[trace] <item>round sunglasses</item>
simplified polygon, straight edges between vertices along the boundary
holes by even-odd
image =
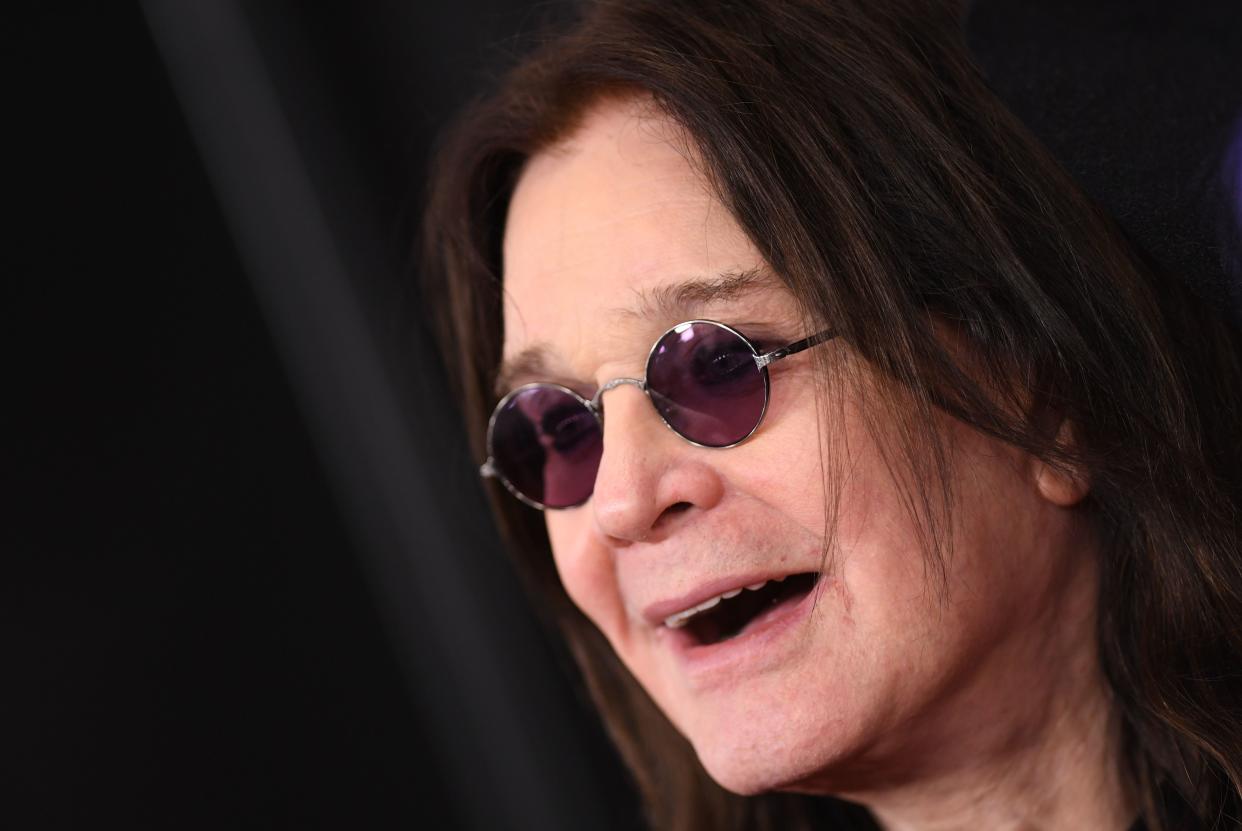
[[[578,506],[591,497],[602,453],[603,427],[602,394],[621,385],[633,385],[645,393],[666,425],[691,444],[722,449],[742,443],[757,430],[765,415],[770,395],[769,364],[831,339],[836,334],[827,330],[764,354],[739,331],[716,321],[692,320],[675,325],[658,338],[648,354],[644,378],[618,378],[606,382],[590,400],[564,386],[552,383],[531,383],[512,390],[499,401],[489,420],[487,439],[488,459],[480,469],[481,476],[498,478],[520,501],[540,510]]]

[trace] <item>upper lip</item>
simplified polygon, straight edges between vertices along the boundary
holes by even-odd
[[[750,573],[719,578],[700,585],[691,591],[680,596],[658,601],[647,606],[642,613],[644,620],[653,627],[663,626],[666,619],[673,615],[694,607],[718,595],[748,586],[773,580],[783,579],[793,574],[804,573],[800,571],[756,571]]]

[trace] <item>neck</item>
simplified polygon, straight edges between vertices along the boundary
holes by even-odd
[[[885,831],[943,831],[985,828],[1003,831],[1075,828],[1126,831],[1138,814],[1138,803],[1123,773],[1120,719],[1099,663],[1095,634],[1094,580],[1084,579],[1074,597],[1033,628],[1043,634],[1003,646],[981,659],[972,678],[948,696],[943,709],[928,721],[937,726],[927,736],[910,736],[889,776],[847,797],[869,806]]]
[[[942,775],[877,793],[861,795],[886,831],[943,831],[984,828],[1000,831],[1075,828],[1128,830],[1137,815],[1137,804],[1121,774],[1119,721],[1105,695],[1093,701],[1083,701],[1080,708],[1061,710],[1037,743],[998,749],[986,757],[944,771]]]

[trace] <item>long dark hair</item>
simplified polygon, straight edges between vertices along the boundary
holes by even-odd
[[[479,459],[502,345],[500,249],[508,200],[526,159],[568,134],[587,107],[604,96],[641,92],[684,127],[709,183],[811,319],[830,322],[879,383],[879,399],[897,428],[887,450],[912,473],[908,504],[922,530],[929,564],[944,564],[952,503],[948,455],[935,426],[937,409],[1092,483],[1086,504],[1101,543],[1098,650],[1122,720],[1125,770],[1151,828],[1169,827],[1172,800],[1206,821],[1238,827],[1242,798],[1242,566],[1239,509],[1242,499],[1242,337],[1223,317],[1141,254],[991,93],[964,46],[957,3],[903,0],[790,0],[722,3],[711,0],[620,0],[592,4],[571,26],[543,43],[506,75],[496,91],[470,108],[448,135],[434,164],[424,238],[426,293]],[[744,798],[727,793],[708,778],[691,750],[565,594],[554,571],[542,517],[493,487],[494,509],[541,607],[559,624],[658,828],[852,827],[866,812],[835,800],[783,794]],[[935,331],[948,326],[971,348],[971,372],[957,363]]]

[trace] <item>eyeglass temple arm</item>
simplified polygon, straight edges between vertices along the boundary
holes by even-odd
[[[775,361],[785,358],[831,339],[837,335],[833,330],[827,330],[810,336],[768,353],[756,357],[756,363],[762,368]]]

